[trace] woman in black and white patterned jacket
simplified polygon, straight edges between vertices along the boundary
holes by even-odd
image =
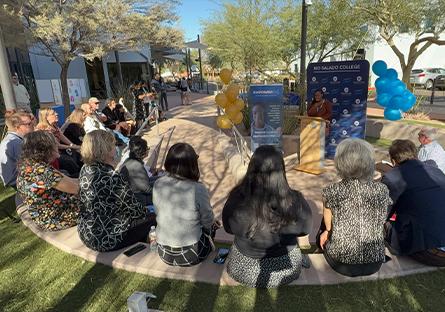
[[[81,154],[85,164],[80,171],[80,212],[78,222],[78,230],[80,238],[87,247],[96,251],[110,251],[120,249],[131,245],[137,242],[146,240],[152,223],[148,218],[146,208],[138,201],[127,183],[123,179],[119,173],[114,170],[115,160],[115,139],[111,133],[103,130],[95,130],[85,135],[81,149]]]
[[[373,146],[361,139],[346,139],[337,146],[335,158],[335,165],[338,175],[343,179],[339,182],[332,184],[323,189],[322,194],[324,203],[323,218],[319,233],[319,245],[324,251],[325,258],[332,268],[339,273],[350,277],[369,275],[378,271],[385,259],[384,247],[384,224],[386,220],[388,206],[392,204],[387,187],[382,183],[373,181],[374,167],[375,162]]]

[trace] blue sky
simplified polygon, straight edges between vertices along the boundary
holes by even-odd
[[[182,5],[178,8],[177,13],[180,17],[179,26],[183,29],[184,33],[184,37],[186,41],[189,41],[197,39],[197,35],[202,33],[201,20],[207,19],[214,15],[214,12],[222,10],[221,4],[224,0],[183,0]]]

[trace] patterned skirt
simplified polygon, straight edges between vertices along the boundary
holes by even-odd
[[[301,273],[302,263],[302,255],[300,249],[297,247],[292,250],[287,254],[283,256],[259,259],[251,258],[242,254],[238,249],[234,243],[228,257],[227,272],[233,279],[240,283],[250,287],[261,288],[272,288],[287,284],[297,279]]]
[[[203,233],[200,238],[198,242],[194,244],[189,246],[179,247],[172,247],[164,245],[158,244],[158,253],[161,259],[168,265],[186,267],[195,265],[205,260],[211,252],[213,248],[213,243],[211,240],[210,236]]]

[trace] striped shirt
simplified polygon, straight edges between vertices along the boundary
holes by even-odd
[[[418,158],[420,161],[433,160],[437,165],[440,170],[445,173],[445,152],[441,145],[436,141],[435,140],[430,143],[425,145],[421,146],[418,154]]]

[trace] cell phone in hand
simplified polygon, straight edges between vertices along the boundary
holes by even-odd
[[[227,248],[220,248],[219,247],[217,256],[214,258],[213,262],[217,264],[224,264],[227,257],[229,253],[229,249]]]
[[[146,248],[147,248],[147,246],[143,244],[139,244],[125,251],[124,254],[125,256],[130,257],[135,254],[141,251]]]

